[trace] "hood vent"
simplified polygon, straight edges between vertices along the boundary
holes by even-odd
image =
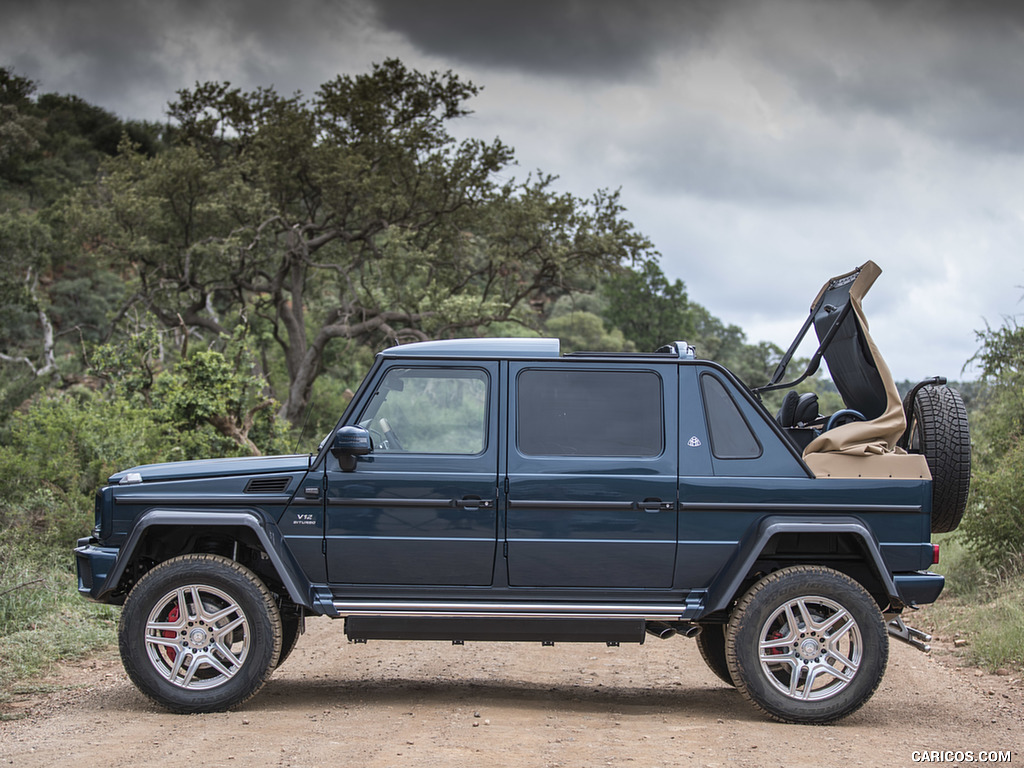
[[[280,476],[276,477],[260,477],[251,479],[243,491],[246,493],[263,494],[284,492],[290,483],[291,477],[287,476]]]

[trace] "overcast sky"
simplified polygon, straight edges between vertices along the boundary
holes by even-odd
[[[667,276],[684,280],[691,297],[726,322],[741,325],[751,341],[768,340],[787,347],[823,281],[873,258],[884,271],[865,303],[873,335],[897,379],[942,375],[972,379],[975,369],[960,370],[977,348],[975,331],[1024,310],[1024,3],[887,0],[842,3],[811,0],[698,1],[518,0],[514,3],[461,0],[125,0],[121,1],[5,3],[0,34],[0,63],[38,82],[42,92],[74,93],[125,118],[161,119],[176,90],[204,80],[225,80],[244,89],[272,85],[281,93],[312,92],[339,73],[357,74],[390,56],[421,70],[451,70],[485,88],[455,132],[460,136],[497,137],[516,148],[520,177],[535,169],[559,175],[562,188],[584,197],[599,188],[621,188],[629,218],[656,243]]]

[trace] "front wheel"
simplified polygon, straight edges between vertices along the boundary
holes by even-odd
[[[821,724],[835,721],[856,711],[870,698],[881,681],[888,659],[888,636],[878,605],[862,586],[844,574],[821,566],[791,566],[771,574],[755,584],[734,609],[726,635],[726,656],[732,679],[745,697],[774,719],[792,723]]]
[[[228,558],[206,554],[191,554],[168,560],[146,573],[132,589],[123,608],[119,628],[119,648],[126,671],[137,687],[155,702],[176,713],[219,712],[243,702],[256,693],[277,664],[282,645],[282,626],[279,610],[269,590],[253,572]]]
[[[697,645],[702,658],[710,670],[721,680],[731,686],[735,686],[729,670],[726,654],[726,626],[719,624],[710,624],[703,627],[702,631],[697,637]]]

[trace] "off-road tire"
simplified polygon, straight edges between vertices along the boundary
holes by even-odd
[[[146,573],[133,587],[123,607],[118,632],[119,648],[125,669],[136,686],[153,701],[174,713],[200,713],[222,711],[246,701],[260,689],[278,662],[282,646],[282,628],[279,610],[271,592],[251,570],[228,558],[209,554],[188,554],[165,561]]]
[[[782,722],[802,724],[826,724],[857,711],[877,689],[886,668],[888,656],[888,637],[883,618],[875,601],[862,586],[844,574],[822,566],[792,566],[774,572],[756,583],[738,602],[730,618],[726,636],[726,657],[731,677],[740,692],[767,715]]]
[[[290,616],[282,616],[282,645],[280,654],[275,669],[280,667],[290,655],[297,644],[299,636],[303,633],[304,618],[300,615],[294,615]]]
[[[721,680],[731,686],[735,686],[730,673],[726,657],[726,624],[709,624],[703,626],[701,633],[696,638],[697,645],[702,658],[710,670]]]
[[[918,390],[913,403],[904,402],[904,409],[908,417],[907,451],[925,455],[932,476],[933,488],[931,531],[936,534],[952,531],[958,527],[966,508],[970,482],[971,452],[967,411],[959,392],[947,386],[928,385]]]

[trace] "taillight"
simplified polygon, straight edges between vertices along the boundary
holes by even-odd
[[[940,548],[938,544],[933,544],[933,565],[939,563],[940,556],[939,554]]]

